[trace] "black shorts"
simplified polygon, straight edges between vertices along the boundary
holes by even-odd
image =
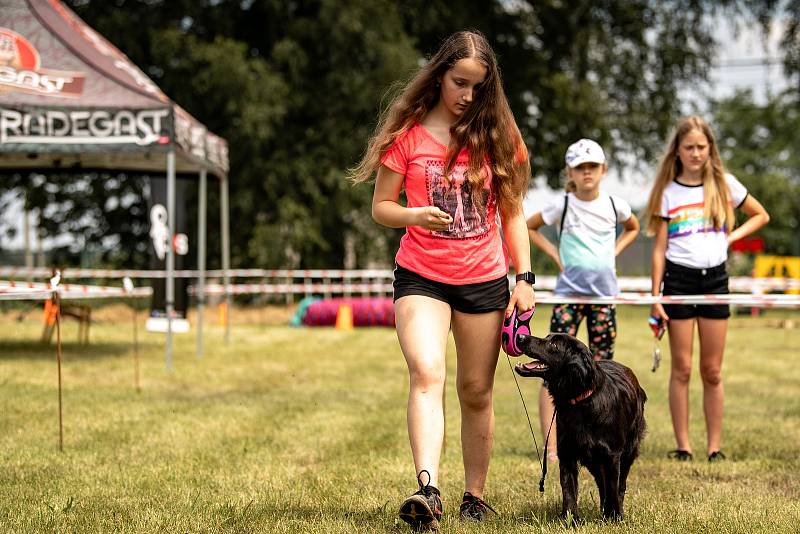
[[[666,263],[663,284],[663,295],[729,294],[728,277],[724,263],[714,267],[703,269],[698,269],[682,266],[667,260]],[[727,319],[730,315],[730,310],[727,304],[700,305],[692,304],[664,304],[664,310],[671,319],[687,319],[698,317],[717,319]]]
[[[431,280],[398,265],[394,271],[394,302],[402,297],[410,295],[420,295],[430,297],[448,303],[452,309],[466,313],[482,313],[506,309],[510,300],[509,287],[509,282],[506,276],[491,281],[460,285],[449,284]]]

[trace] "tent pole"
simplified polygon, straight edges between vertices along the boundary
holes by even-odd
[[[198,225],[198,262],[197,299],[197,343],[196,354],[197,358],[202,358],[203,354],[203,329],[205,294],[206,245],[207,185],[207,169],[202,169],[199,174]]]
[[[166,302],[167,323],[166,342],[166,369],[171,371],[172,367],[173,352],[172,323],[174,311],[174,278],[175,262],[174,239],[175,231],[176,199],[175,154],[174,149],[170,149],[167,155],[167,216],[169,240],[167,254]]]
[[[228,344],[230,336],[230,308],[231,304],[230,291],[230,253],[229,210],[228,183],[227,176],[220,180],[220,192],[222,243],[222,263],[224,283],[225,301],[225,328],[224,343]]]
[[[24,220],[23,218],[24,253],[25,265],[27,273],[27,278],[28,282],[33,282],[33,277],[32,270],[34,266],[33,254],[31,249],[30,226],[30,214],[26,206],[23,203]],[[27,198],[23,201],[26,202]]]

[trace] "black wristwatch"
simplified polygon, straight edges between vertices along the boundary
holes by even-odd
[[[533,286],[535,283],[535,274],[529,270],[528,272],[524,272],[516,275],[516,282],[523,281],[528,283]]]

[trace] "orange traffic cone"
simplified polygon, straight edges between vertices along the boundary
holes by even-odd
[[[352,307],[348,304],[343,304],[338,307],[335,328],[338,330],[352,330],[353,326]]]
[[[228,319],[228,307],[226,301],[221,301],[218,306],[218,322],[220,326],[226,326]]]

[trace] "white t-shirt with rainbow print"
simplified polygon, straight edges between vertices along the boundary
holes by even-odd
[[[660,215],[668,221],[668,235],[666,257],[671,262],[688,267],[700,269],[718,266],[726,261],[728,248],[726,229],[715,229],[704,217],[704,188],[702,184],[694,186],[686,185],[674,180],[665,188],[662,200]],[[732,175],[726,174],[730,200],[734,208],[739,207],[747,197],[747,189]]]

